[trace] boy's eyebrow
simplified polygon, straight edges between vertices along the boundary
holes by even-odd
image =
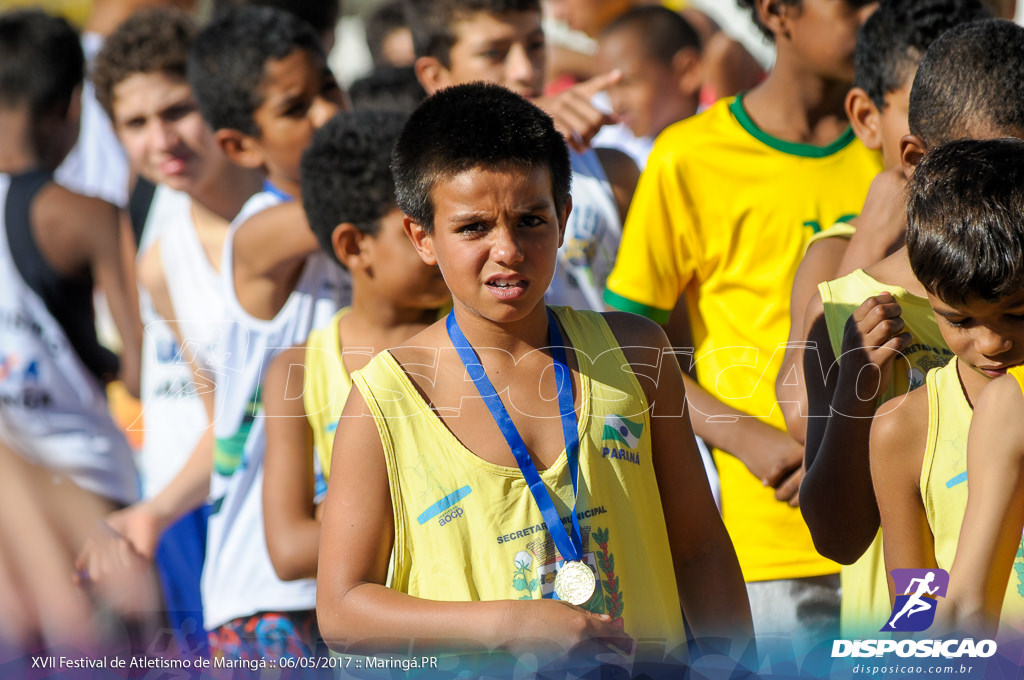
[[[493,216],[493,211],[483,210],[477,211],[469,210],[450,215],[447,221],[453,223],[474,220],[487,219]],[[541,211],[545,211],[553,208],[551,201],[540,201],[526,207],[516,208],[517,214],[526,214]]]

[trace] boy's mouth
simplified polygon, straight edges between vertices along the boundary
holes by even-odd
[[[491,293],[500,299],[508,300],[517,298],[524,293],[530,283],[521,279],[497,279],[485,282]]]

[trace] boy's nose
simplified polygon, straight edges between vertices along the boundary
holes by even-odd
[[[155,144],[159,150],[164,151],[172,149],[178,142],[179,138],[176,130],[174,124],[161,120],[157,120],[153,126],[153,137]]]
[[[519,264],[523,259],[523,252],[515,233],[515,230],[511,228],[498,228],[493,231],[494,237],[491,250],[491,257],[496,262],[508,266],[513,266]]]
[[[310,119],[313,125],[318,129],[333,117],[340,109],[339,105],[335,102],[319,95],[314,101],[311,107],[310,114]]]
[[[1009,336],[1003,334],[988,328],[979,329],[979,335],[976,340],[976,346],[979,352],[986,356],[996,356],[1004,353],[1010,349],[1013,343]]]
[[[537,70],[524,45],[516,43],[510,50],[507,56],[505,66],[507,80],[514,86],[510,88],[516,91],[523,87],[533,89],[537,74]]]

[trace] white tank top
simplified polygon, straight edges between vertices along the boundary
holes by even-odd
[[[284,582],[277,578],[267,552],[263,523],[262,488],[265,429],[259,388],[267,367],[279,351],[304,341],[312,328],[326,324],[337,310],[351,299],[350,277],[322,252],[309,257],[294,290],[274,320],[260,320],[249,315],[238,302],[233,285],[233,241],[236,230],[249,216],[281,200],[264,191],[250,199],[233,224],[224,245],[221,279],[226,305],[225,317],[228,321],[219,351],[222,359],[216,367],[215,426],[216,445],[210,491],[212,507],[208,531],[207,558],[201,581],[206,625],[211,629],[239,617],[266,611],[295,611],[315,608],[315,579]]]
[[[622,234],[622,225],[614,195],[597,155],[592,149],[582,154],[571,152],[572,174],[572,197],[573,205],[566,228],[563,244],[559,250],[555,275],[547,294],[547,303],[597,311],[604,311],[603,294],[606,280],[614,264]]]
[[[3,207],[7,201],[9,176],[0,174],[0,437],[31,460],[65,473],[84,489],[121,503],[130,503],[138,498],[137,476],[130,448],[108,411],[104,387],[83,365],[58,322],[52,317],[43,301],[22,279],[14,263],[8,241]]]
[[[140,256],[158,242],[164,274],[180,332],[188,348],[184,353],[176,335],[155,310],[146,292],[140,289],[140,302],[145,331],[143,338],[142,405],[143,447],[138,459],[144,497],[149,498],[160,492],[174,477],[185,463],[207,425],[207,415],[193,383],[189,356],[194,353],[201,367],[207,366],[223,326],[223,297],[218,273],[208,259],[195,231],[191,213],[192,201],[188,195],[160,185],[156,189],[143,233]]]

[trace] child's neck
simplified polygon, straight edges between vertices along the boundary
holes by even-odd
[[[26,111],[22,109],[0,108],[0,173],[7,174],[18,174],[43,166],[42,158],[32,147],[32,141],[34,134],[32,124]]]
[[[542,302],[520,320],[506,323],[496,322],[482,317],[463,307],[455,306],[455,313],[459,326],[469,343],[475,347],[484,347],[503,350],[513,359],[517,359],[539,348],[548,346],[547,306]]]
[[[285,177],[269,175],[265,177],[265,182],[270,184],[273,188],[289,197],[295,201],[301,203],[301,188],[300,184]]]
[[[253,195],[261,190],[262,180],[257,172],[231,164],[226,164],[222,171],[217,173],[211,180],[189,192],[200,220],[205,219],[206,215],[219,217],[220,219],[230,223],[239,212],[246,201]]]
[[[980,394],[982,389],[992,380],[973,368],[968,364],[962,360],[958,360],[957,365],[958,374],[962,388],[969,403],[973,409],[977,399]]]
[[[826,146],[836,140],[849,126],[845,113],[844,102],[850,84],[826,80],[786,62],[785,53],[780,53],[779,62],[764,82],[752,90],[743,99],[744,108],[755,124],[766,133],[783,141],[822,146]]]

